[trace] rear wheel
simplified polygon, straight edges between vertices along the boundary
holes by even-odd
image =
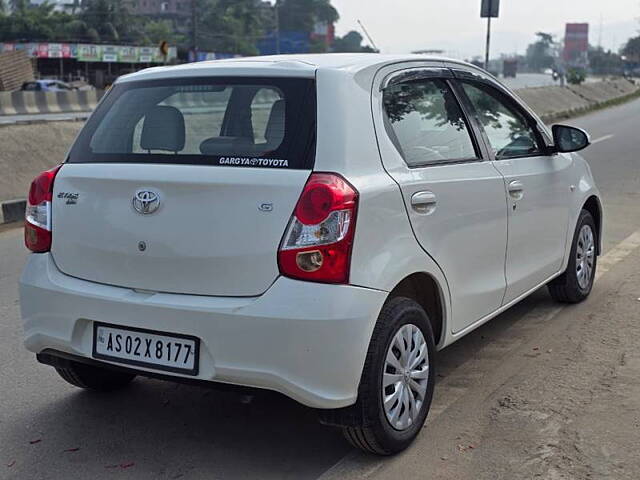
[[[97,391],[112,391],[124,388],[134,379],[136,375],[110,370],[103,368],[84,364],[77,362],[71,362],[67,367],[56,367],[57,373],[67,382],[77,387]]]
[[[575,231],[568,266],[564,273],[548,284],[548,289],[552,297],[557,301],[565,303],[579,303],[588,297],[593,287],[597,263],[597,232],[595,222],[591,214],[587,210],[582,210]]]
[[[354,446],[365,451],[381,455],[394,454],[407,448],[422,429],[431,403],[435,378],[433,358],[435,351],[434,339],[429,319],[420,305],[408,298],[397,297],[387,301],[380,314],[371,341],[362,376],[358,400],[353,408],[357,411],[352,425],[343,427],[344,436]]]

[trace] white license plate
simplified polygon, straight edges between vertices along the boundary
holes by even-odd
[[[197,375],[199,362],[199,341],[196,337],[138,329],[117,327],[99,323],[94,323],[93,357],[115,362],[192,375]]]

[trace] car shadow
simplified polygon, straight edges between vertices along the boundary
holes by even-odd
[[[128,388],[119,392],[99,394],[79,390],[61,383],[42,408],[27,409],[29,416],[12,422],[2,440],[10,445],[25,444],[24,425],[29,424],[29,431],[40,432],[35,444],[28,445],[19,462],[11,470],[12,478],[111,478],[116,470],[119,478],[152,479],[158,478],[259,479],[316,478],[352,451],[338,430],[319,425],[315,411],[273,392],[260,392],[249,402],[241,393],[139,378]],[[554,305],[545,290],[541,290],[437,354],[439,380],[465,376],[464,364],[482,354],[483,348],[496,342],[508,345],[511,340],[512,328],[525,320],[525,316],[536,307],[550,308]],[[381,461],[373,456],[358,455],[363,465]]]
[[[237,393],[139,378],[128,388],[120,392],[98,394],[65,387],[63,394],[21,421],[11,422],[15,429],[2,439],[10,444],[25,444],[23,422],[30,424],[30,430],[41,432],[25,449],[21,461],[10,470],[18,478],[107,478],[116,471],[128,478],[222,478],[300,479],[317,477],[349,451],[349,447],[338,430],[318,424],[316,412],[278,394],[267,392],[258,394],[247,404],[247,397]]]

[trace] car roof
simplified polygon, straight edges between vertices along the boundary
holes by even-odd
[[[313,78],[318,70],[324,70],[343,71],[354,75],[360,71],[373,68],[377,69],[389,64],[405,62],[451,62],[465,65],[476,68],[472,65],[457,60],[425,55],[397,55],[366,53],[332,53],[326,54],[281,55],[250,57],[206,61],[170,66],[149,68],[119,78],[116,83],[132,81],[186,77],[219,76],[223,75],[236,76],[268,76]]]

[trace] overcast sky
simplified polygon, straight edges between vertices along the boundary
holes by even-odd
[[[339,36],[351,30],[361,31],[356,20],[361,20],[383,53],[404,53],[420,49],[443,49],[451,56],[461,58],[483,55],[487,21],[479,18],[481,0],[330,0],[342,16],[336,27]],[[640,0],[501,0],[500,18],[492,21],[493,41],[492,56],[500,54],[524,53],[528,44],[532,42],[536,31],[551,32],[561,39],[564,35],[564,25],[568,22],[587,22],[591,24],[590,43],[598,46],[600,35],[604,48],[617,50],[630,37],[638,34],[640,27]]]

